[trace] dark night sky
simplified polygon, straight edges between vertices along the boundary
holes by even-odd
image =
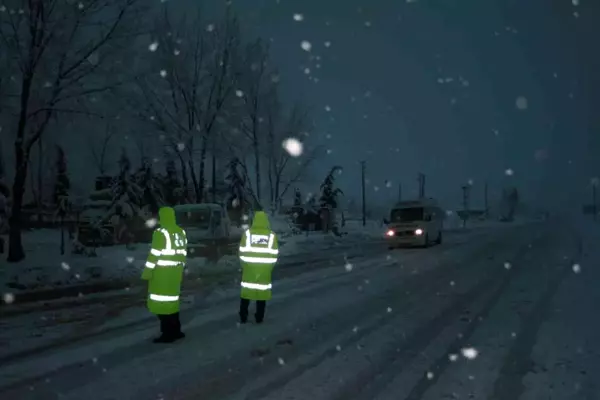
[[[402,183],[405,197],[416,194],[418,171],[427,174],[427,194],[438,197],[447,208],[457,207],[461,197],[460,187],[472,179],[474,184],[473,206],[481,205],[483,181],[489,181],[493,200],[502,186],[515,183],[528,203],[549,206],[562,206],[570,201],[577,208],[590,197],[590,179],[600,174],[600,152],[599,115],[593,113],[600,102],[600,55],[593,40],[600,37],[600,3],[588,0],[574,6],[571,0],[433,0],[429,1],[367,0],[236,0],[231,5],[240,18],[246,40],[258,36],[271,40],[274,63],[280,71],[284,94],[290,102],[301,97],[312,107],[317,129],[312,133],[331,151],[316,165],[314,190],[324,174],[334,164],[346,168],[338,181],[348,195],[356,197],[360,194],[360,160],[367,160],[369,181],[368,194],[372,203],[387,204],[396,198],[398,181]],[[216,19],[223,1],[212,0],[203,2],[207,25]],[[197,6],[199,0],[168,0],[171,4],[182,9]],[[527,99],[527,109],[519,110],[515,103],[520,95]],[[312,42],[312,52],[305,52],[299,44],[304,40]],[[303,22],[294,21],[294,13],[303,14]],[[392,188],[386,188],[385,180],[392,181]],[[514,175],[506,176],[506,169],[514,170]],[[77,164],[75,151],[70,161]]]
[[[579,206],[589,191],[589,179],[600,171],[598,117],[593,116],[594,106],[599,100],[600,62],[592,41],[600,32],[592,26],[599,21],[599,8],[584,0],[576,6],[569,0],[494,1],[456,0],[403,2],[399,1],[321,0],[287,1],[265,0],[232,2],[244,25],[252,34],[273,39],[272,48],[288,97],[304,97],[314,107],[317,131],[332,152],[319,166],[324,173],[333,163],[346,167],[339,183],[350,193],[359,194],[359,159],[367,160],[370,180],[370,196],[381,201],[396,198],[398,180],[404,184],[406,194],[417,192],[416,176],[419,171],[427,173],[427,193],[437,196],[450,208],[460,201],[460,186],[472,178],[479,194],[482,182],[487,180],[493,189],[514,181],[529,202],[553,206],[573,200]],[[520,95],[527,99],[528,109],[519,110],[515,102]],[[302,40],[311,41],[312,50],[309,54],[299,47]],[[305,19],[299,23],[293,20],[294,13],[301,13]],[[394,183],[392,189],[384,187],[386,178]],[[452,78],[452,82],[440,84],[437,79]],[[321,61],[309,60],[309,55],[320,56]],[[505,174],[507,168],[514,171],[512,178]],[[311,75],[304,74],[305,66],[311,69]],[[324,41],[331,41],[331,48],[324,47]]]

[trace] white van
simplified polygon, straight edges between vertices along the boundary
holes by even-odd
[[[404,245],[408,246],[414,245],[426,247],[433,243],[438,244],[442,244],[442,239],[443,221],[445,217],[444,211],[438,206],[436,201],[432,199],[426,199],[418,201],[409,201],[397,203],[391,211],[389,221],[386,221],[387,225],[386,237],[389,243],[390,249]]]

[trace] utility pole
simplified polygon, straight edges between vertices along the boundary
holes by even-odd
[[[419,173],[418,177],[419,187],[419,199],[424,199],[425,195],[425,181],[426,179],[424,174],[423,173]]]
[[[398,202],[401,202],[402,200],[402,186],[399,182],[398,187]]]
[[[593,219],[596,220],[598,212],[597,211],[597,183],[594,183],[592,186],[592,205]]]
[[[489,183],[485,182],[484,187],[484,209],[485,214],[484,214],[486,219],[489,218],[489,214],[488,197],[488,184]]]
[[[470,186],[468,185],[464,185],[463,187],[462,185],[463,197],[463,228],[465,228],[469,213],[469,204],[470,190]]]
[[[212,174],[211,178],[212,182],[211,184],[212,196],[212,202],[216,204],[217,203],[216,186],[216,137],[213,137],[212,142]]]
[[[361,170],[362,192],[362,223],[363,227],[366,226],[366,200],[365,181],[366,161],[361,161]]]

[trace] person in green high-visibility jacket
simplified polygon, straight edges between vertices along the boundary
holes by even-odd
[[[151,249],[141,278],[148,281],[148,290],[147,307],[150,312],[157,315],[160,321],[161,336],[153,340],[157,343],[169,343],[184,337],[179,319],[181,283],[187,255],[187,240],[185,231],[177,226],[174,209],[166,206],[159,209],[159,226],[153,233]]]
[[[276,235],[271,231],[269,221],[266,213],[259,211],[255,213],[251,227],[245,231],[240,242],[239,255],[242,267],[241,296],[239,314],[241,323],[247,323],[248,310],[250,301],[256,301],[256,308],[255,319],[257,323],[262,323],[265,315],[266,301],[271,299],[271,292],[272,286],[271,279],[272,271],[278,257],[278,244]]]

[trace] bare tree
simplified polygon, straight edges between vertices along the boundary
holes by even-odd
[[[14,87],[8,88],[10,104],[16,121],[15,148],[15,174],[12,193],[12,211],[9,222],[9,248],[8,261],[15,262],[25,258],[21,235],[21,212],[31,150],[57,116],[64,113],[89,115],[94,113],[87,108],[85,100],[92,96],[115,89],[122,83],[122,64],[118,54],[123,54],[123,49],[133,42],[142,9],[147,2],[140,0],[94,0],[87,3],[61,0],[9,0],[4,2],[7,12],[0,13],[0,40],[5,55],[10,61],[10,71],[14,71]]]
[[[266,104],[266,156],[268,167],[268,178],[270,193],[271,208],[276,209],[290,187],[302,179],[310,166],[320,153],[320,147],[311,147],[306,143],[302,143],[307,152],[296,160],[283,146],[284,141],[291,138],[306,141],[309,137],[307,132],[310,128],[309,124],[308,111],[299,103],[293,106],[289,112],[284,113],[276,90],[272,90]]]
[[[216,134],[216,123],[219,116],[224,113],[233,95],[237,80],[236,67],[239,38],[238,20],[227,14],[219,26],[203,25],[199,10],[190,16],[189,12],[180,18],[173,17],[167,4],[157,24],[156,33],[158,37],[149,64],[155,69],[154,73],[138,80],[139,93],[145,100],[138,101],[134,109],[138,115],[160,133],[167,146],[178,156],[184,180],[184,186],[188,187],[188,174],[192,182],[197,202],[202,202],[205,188],[205,165],[209,144],[209,139]],[[199,160],[196,166],[196,159],[197,154]]]
[[[244,105],[242,123],[241,122],[242,131],[250,142],[254,164],[253,168],[255,177],[255,183],[254,190],[256,201],[260,204],[262,199],[261,192],[261,167],[262,147],[264,143],[262,136],[263,130],[262,123],[266,108],[265,104],[271,95],[273,83],[270,76],[270,68],[268,64],[269,56],[269,48],[260,39],[247,46],[244,62],[244,69],[241,79],[241,92],[237,94],[242,96]]]
[[[91,154],[99,174],[102,176],[106,175],[106,160],[107,152],[110,147],[109,145],[111,140],[114,136],[116,132],[114,125],[110,123],[107,123],[101,138],[100,143],[95,144],[92,142],[90,142],[90,152]]]

